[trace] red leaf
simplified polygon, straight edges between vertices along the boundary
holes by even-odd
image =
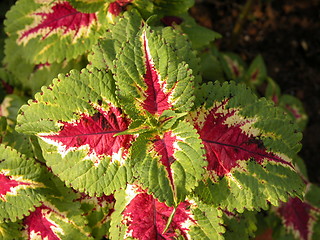
[[[166,132],[163,137],[162,139],[158,136],[157,136],[155,141],[153,142],[155,147],[156,152],[161,156],[161,161],[164,166],[165,166],[168,173],[171,184],[174,186],[173,181],[172,173],[170,168],[171,164],[175,161],[173,154],[174,154],[174,143],[175,143],[177,139],[174,135],[173,137],[171,130],[170,132]]]
[[[132,135],[123,135],[114,137],[114,134],[127,130],[129,123],[128,119],[122,115],[120,108],[110,107],[109,111],[107,112],[100,109],[97,113],[92,116],[90,116],[83,114],[81,118],[75,122],[61,122],[63,125],[62,129],[57,135],[40,135],[44,140],[48,139],[53,141],[56,143],[63,145],[62,152],[66,153],[67,151],[75,148],[79,148],[83,146],[89,146],[89,154],[95,154],[98,156],[106,155],[111,156],[122,152],[123,150],[125,154],[129,147],[133,137]]]
[[[186,202],[180,203],[177,208],[175,214],[168,230],[164,234],[163,232],[167,223],[169,217],[173,211],[173,207],[169,207],[165,204],[158,201],[146,193],[140,193],[133,198],[123,213],[124,218],[125,218],[123,222],[128,226],[128,232],[131,233],[131,236],[140,240],[159,239],[163,239],[168,240],[178,236],[182,236],[187,240],[187,232],[188,230],[186,222],[195,222],[191,216],[190,210],[187,210],[191,203]]]
[[[175,16],[166,16],[160,19],[160,21],[166,26],[173,26],[174,24],[179,25],[183,22],[183,19],[179,17]]]
[[[299,110],[295,108],[294,107],[289,105],[290,104],[286,104],[285,107],[287,110],[291,112],[296,119],[300,119],[302,116],[299,112]]]
[[[28,183],[22,182],[12,179],[12,177],[4,175],[5,174],[0,174],[0,200],[1,198],[4,202],[6,199],[6,197],[5,197],[7,193],[15,193],[13,192],[16,187],[23,185],[31,185]]]
[[[310,236],[312,233],[310,226],[312,226],[312,223],[316,220],[314,216],[312,215],[312,211],[320,212],[320,209],[318,209],[312,206],[308,203],[306,202],[302,202],[299,198],[295,197],[296,198],[292,198],[286,203],[284,203],[279,207],[278,212],[283,219],[285,224],[287,228],[292,228],[293,230],[298,232],[301,238],[301,239],[306,240],[310,239]]]
[[[28,234],[28,239],[34,239],[35,235],[40,236],[42,240],[43,239],[47,238],[49,240],[60,240],[60,239],[57,235],[54,230],[55,229],[59,230],[55,224],[50,220],[47,219],[48,215],[53,211],[49,208],[43,205],[44,206],[39,207],[27,217],[24,219],[24,223],[26,226]]]
[[[117,16],[122,12],[124,7],[131,2],[133,1],[131,0],[120,0],[110,3],[108,10],[112,15]]]
[[[232,117],[236,117],[236,110],[227,110],[221,111],[226,105],[227,101],[226,101],[220,105],[213,108],[205,115],[205,119],[203,123],[200,122],[201,119],[195,120],[195,126],[202,140],[205,147],[208,164],[207,169],[215,172],[219,176],[223,176],[229,173],[234,167],[238,166],[238,160],[248,160],[253,159],[260,164],[266,159],[288,165],[292,167],[291,163],[287,162],[274,154],[266,151],[262,141],[258,138],[251,136],[240,128],[246,124],[250,124],[250,120],[245,120],[228,125],[226,121]]]
[[[164,92],[165,82],[161,80],[160,74],[156,70],[151,56],[150,51],[148,44],[148,40],[144,34],[144,50],[146,59],[145,63],[146,69],[146,73],[144,76],[144,80],[147,86],[146,94],[146,98],[143,104],[143,108],[152,114],[161,115],[163,111],[170,109],[172,105],[169,103],[168,99],[170,95],[170,92],[166,93]]]
[[[55,33],[60,30],[63,30],[63,34],[73,33],[75,39],[80,32],[81,28],[91,26],[92,22],[97,20],[94,13],[90,14],[84,13],[79,12],[71,6],[69,2],[58,2],[53,5],[51,9],[44,12],[37,12],[33,14],[41,17],[41,21],[35,26],[23,32],[22,33],[19,39],[20,41],[26,38],[31,35],[42,35],[42,40],[48,37],[50,34]]]

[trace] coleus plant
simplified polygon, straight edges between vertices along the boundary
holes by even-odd
[[[26,24],[7,25],[9,37],[5,62],[14,66],[20,58],[37,65],[37,69],[51,67],[54,61],[58,64],[88,54],[88,65],[80,71],[75,69],[54,79],[51,84],[42,88],[28,104],[21,107],[17,121],[13,106],[23,99],[13,97],[4,99],[7,105],[2,105],[1,111],[5,113],[1,123],[3,135],[0,154],[1,207],[0,234],[5,239],[126,239],[230,239],[236,236],[250,237],[254,235],[256,221],[254,213],[259,210],[279,205],[291,199],[301,199],[304,192],[304,182],[297,172],[299,144],[301,133],[285,114],[270,101],[256,97],[245,85],[232,82],[202,83],[198,59],[186,35],[182,33],[183,28],[162,27],[154,24],[154,17],[146,21],[142,19],[156,12],[161,18],[166,14],[183,12],[189,5],[188,1],[163,1],[156,3],[145,1],[34,1],[29,5],[22,0],[8,14],[9,19],[23,9],[26,15],[43,20],[25,29]],[[135,8],[107,23],[108,13],[115,15],[129,7]],[[54,25],[48,24],[49,19],[60,19],[62,14],[74,17]],[[59,47],[69,44],[73,40],[71,48],[77,51],[64,51],[65,56],[60,55]],[[21,51],[11,60],[10,44],[16,44]],[[237,227],[238,222],[242,222],[243,229]],[[34,47],[34,53],[28,53]]]

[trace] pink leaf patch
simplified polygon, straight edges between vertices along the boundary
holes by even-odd
[[[146,59],[145,64],[146,69],[146,73],[144,76],[144,80],[147,86],[146,94],[146,98],[143,103],[143,108],[152,114],[161,115],[163,111],[170,109],[172,105],[169,102],[170,91],[166,94],[164,90],[165,86],[165,82],[161,80],[160,74],[155,68],[150,52],[149,46],[148,45],[148,41],[145,34],[143,35],[144,43],[144,50]]]
[[[22,181],[17,181],[13,179],[12,178],[12,177],[4,175],[5,174],[0,174],[0,200],[1,198],[4,202],[6,198],[6,194],[11,193],[13,194],[14,193],[14,189],[20,186],[25,185],[30,185],[29,183],[21,182]]]
[[[312,225],[316,219],[311,212],[320,212],[320,210],[310,205],[309,203],[301,201],[299,198],[295,197],[290,199],[287,203],[284,203],[279,207],[278,212],[282,218],[286,227],[291,228],[298,233],[301,239],[306,240],[310,239],[312,232]]]
[[[162,139],[158,136],[154,142],[155,149],[157,153],[161,156],[161,161],[164,166],[165,166],[168,173],[171,184],[174,186],[173,181],[172,173],[170,168],[171,164],[175,161],[174,155],[173,157],[174,151],[174,143],[176,142],[177,138],[173,136],[171,132],[167,132],[163,135],[165,136]]]
[[[262,141],[241,129],[246,124],[250,124],[250,120],[236,121],[232,124],[227,124],[227,121],[233,118],[236,118],[236,110],[228,110],[220,111],[226,106],[227,100],[224,103],[211,109],[204,117],[204,122],[202,123],[200,118],[196,119],[194,124],[202,140],[205,147],[208,164],[207,169],[215,172],[219,176],[223,176],[229,173],[233,168],[238,166],[238,160],[248,160],[253,159],[260,164],[266,159],[288,165],[292,167],[291,163],[287,162],[274,154],[266,151]]]
[[[129,123],[128,119],[124,117],[121,110],[115,107],[110,107],[109,111],[98,110],[98,112],[92,116],[88,116],[83,114],[81,118],[74,123],[72,122],[61,122],[63,125],[61,131],[55,135],[40,135],[41,138],[51,140],[61,145],[62,143],[65,153],[70,150],[84,146],[89,146],[89,154],[95,154],[98,156],[106,155],[111,156],[120,152],[125,153],[130,146],[133,136],[129,135],[123,135],[114,137],[114,134],[127,130]]]
[[[74,39],[78,38],[83,32],[83,28],[88,28],[93,22],[97,20],[96,16],[93,12],[92,14],[82,13],[78,11],[71,6],[69,2],[58,2],[53,5],[51,9],[45,10],[41,10],[44,12],[37,12],[33,14],[36,16],[40,16],[41,20],[38,21],[27,29],[22,32],[19,41],[22,41],[26,38],[30,38],[30,36],[34,36],[41,35],[43,40],[52,34],[62,31],[61,34],[74,34]]]
[[[167,231],[163,233],[169,218],[173,210],[173,207],[169,207],[165,204],[158,201],[146,193],[140,193],[133,198],[123,213],[124,218],[123,222],[128,226],[128,231],[131,236],[140,240],[159,239],[164,239],[168,240],[178,236],[182,236],[187,240],[188,224],[185,223],[195,223],[195,220],[191,216],[190,210],[187,210],[190,205],[187,201],[180,203],[177,208],[175,214],[171,223]]]
[[[60,238],[54,230],[58,229],[56,224],[50,220],[48,220],[48,215],[53,211],[49,208],[45,206],[40,206],[42,207],[39,207],[27,217],[24,220],[24,224],[26,225],[26,229],[28,233],[28,239],[32,239],[36,236],[41,236],[41,239],[56,240],[60,240]]]
[[[133,1],[131,0],[117,0],[117,1],[110,3],[108,10],[112,15],[117,16],[122,12],[123,12],[125,6],[129,4],[129,3]]]

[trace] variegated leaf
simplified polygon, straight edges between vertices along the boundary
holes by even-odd
[[[284,109],[288,114],[291,119],[299,126],[299,131],[303,131],[306,126],[308,122],[308,115],[307,115],[302,103],[298,98],[291,95],[283,94],[279,99],[279,101],[278,105]]]
[[[28,159],[23,155],[10,147],[1,144],[0,147],[0,202],[0,222],[7,221],[15,221],[21,218],[34,208],[34,206],[39,206],[43,200],[46,186],[45,183],[46,182],[44,169],[32,159]]]
[[[253,60],[245,74],[246,81],[249,86],[255,87],[260,85],[266,80],[267,76],[267,72],[265,64],[261,55],[257,55]]]
[[[128,43],[124,43],[122,49],[117,55],[115,74],[116,82],[119,90],[118,93],[120,101],[125,107],[125,111],[131,116],[141,116],[147,118],[150,114],[157,118],[166,110],[173,110],[179,112],[183,112],[187,111],[191,108],[193,101],[193,81],[192,70],[183,62],[178,64],[176,54],[170,46],[166,44],[162,38],[145,26],[140,32],[134,41]]]
[[[302,196],[303,184],[295,171],[292,162],[300,148],[299,142],[301,135],[285,116],[282,111],[263,99],[258,100],[250,91],[243,86],[232,83],[225,83],[221,85],[217,83],[213,85],[205,85],[200,88],[195,110],[190,113],[189,120],[197,130],[204,145],[208,164],[207,168],[209,180],[197,189],[203,200],[208,199],[213,203],[220,204],[230,210],[236,209],[241,212],[245,208],[249,209],[258,208],[267,208],[267,202],[277,206],[279,201],[285,201],[290,196]]]
[[[101,33],[102,29],[107,23],[105,18],[99,13],[84,13],[80,12],[71,6],[69,2],[65,1],[56,1],[19,0],[7,14],[7,20],[5,21],[6,31],[10,37],[8,41],[17,43],[19,52],[22,57],[35,64],[45,63],[60,62],[65,59],[73,59],[85,53],[95,42]],[[11,62],[11,56],[6,54],[5,62]],[[8,43],[6,50],[10,52],[10,47]]]
[[[220,53],[220,61],[227,79],[228,80],[240,81],[243,77],[245,72],[245,68],[246,68],[245,64],[239,56],[233,53]]]
[[[64,211],[61,211],[61,207],[59,205],[55,205],[49,202],[45,202],[40,206],[35,208],[35,210],[28,215],[28,216],[24,218],[23,223],[24,227],[23,234],[25,236],[29,239],[46,239],[51,240],[66,239],[93,239],[90,235],[90,230],[86,225],[85,218],[79,215],[75,215],[72,211],[77,210],[74,205],[69,205],[68,209],[63,208]]]
[[[91,71],[85,69],[81,72],[72,71],[66,76],[60,75],[50,86],[41,88],[43,91],[35,96],[35,100],[29,102],[29,106],[23,106],[18,121],[17,130],[27,133],[36,135],[41,139],[40,143],[47,163],[58,176],[69,185],[71,185],[76,189],[94,195],[109,194],[126,183],[126,171],[124,166],[131,143],[134,139],[131,135],[114,136],[115,134],[126,130],[131,121],[118,106],[114,93],[114,83],[112,77],[109,73],[95,70]]]
[[[117,201],[115,207],[115,211],[112,216],[110,235],[111,239],[127,239],[129,238],[145,240],[150,239],[200,239],[224,239],[221,235],[224,231],[221,219],[221,211],[197,202],[191,199],[182,202],[176,207],[169,207],[164,203],[160,202],[151,195],[147,194],[136,185],[128,185],[127,189],[117,192],[116,197]]]
[[[109,236],[109,232],[111,217],[111,215],[114,210],[115,199],[113,195],[108,196],[104,195],[100,197],[91,197],[87,195],[79,193],[80,197],[75,201],[79,201],[81,204],[81,209],[83,210],[84,214],[88,221],[88,225],[91,229],[91,235],[96,239],[102,239],[103,237],[108,238]]]
[[[282,227],[286,230],[279,233],[295,239],[308,240],[315,240],[320,237],[320,233],[319,229],[320,225],[320,196],[319,198],[320,188],[313,184],[309,183],[307,187],[306,196],[304,200],[302,200],[296,197],[294,198],[290,198],[288,202],[282,204],[275,210],[277,214],[281,219],[283,224]]]
[[[190,125],[185,122],[179,122],[170,129],[161,133],[146,134],[142,134],[133,145],[132,156],[130,163],[134,163],[134,170],[136,177],[141,183],[142,187],[148,189],[148,192],[153,194],[160,202],[165,201],[167,205],[171,206],[184,201],[187,194],[196,186],[198,181],[203,178],[205,162],[201,142],[195,131]]]

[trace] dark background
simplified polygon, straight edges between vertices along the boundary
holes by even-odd
[[[302,102],[309,117],[308,124],[303,134],[304,136],[302,142],[303,146],[300,155],[306,163],[310,181],[316,183],[320,183],[320,0],[244,0],[240,1],[230,0],[198,0],[190,12],[196,18],[197,22],[222,34],[222,39],[217,41],[217,45],[221,51],[232,51],[238,53],[248,64],[256,55],[261,54],[267,66],[267,73],[271,77],[278,83],[283,93],[293,95],[299,98]],[[235,25],[239,20],[239,16],[247,1],[252,1],[251,7],[249,12],[243,23],[242,29],[236,39],[232,38],[233,29]]]

